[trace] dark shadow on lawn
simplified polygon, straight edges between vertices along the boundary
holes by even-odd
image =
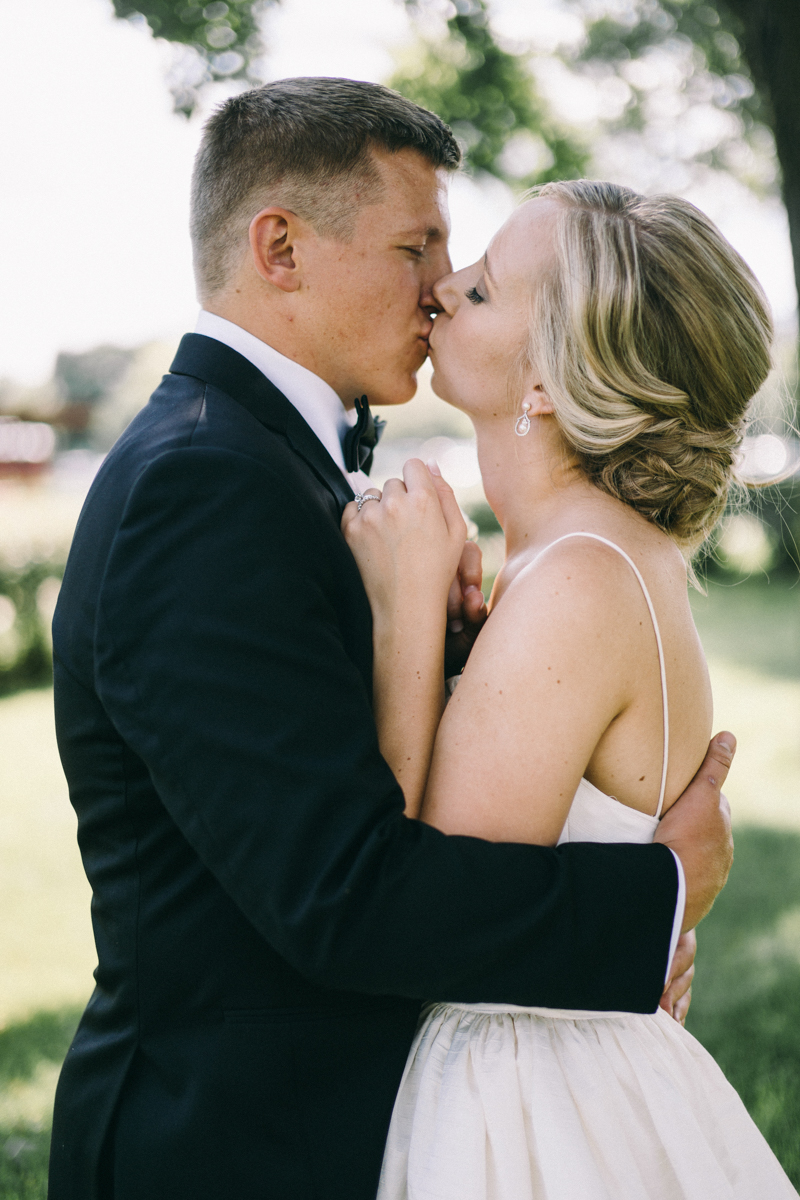
[[[24,1081],[31,1078],[40,1062],[45,1061],[59,1063],[63,1060],[77,1025],[81,1010],[71,1007],[54,1012],[39,1012],[25,1022],[17,1022],[0,1031],[0,1090],[13,1081]],[[19,1124],[9,1128],[0,1128],[0,1200],[46,1200],[50,1135],[49,1122],[42,1128]]]

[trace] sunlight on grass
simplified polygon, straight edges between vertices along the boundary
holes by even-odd
[[[36,1128],[43,1128],[49,1124],[52,1112],[56,1086],[61,1067],[61,1063],[51,1063],[43,1060],[38,1063],[30,1080],[11,1080],[0,1093],[0,1128],[12,1128],[22,1124]]]
[[[0,925],[0,1024],[38,1008],[51,1008],[87,1000],[93,986],[92,971],[96,963],[89,911],[91,893],[82,868],[76,840],[76,820],[69,801],[55,741],[51,690],[30,691],[0,701],[0,882],[0,911],[5,915]]]
[[[731,805],[734,822],[800,828],[800,680],[775,678],[741,666],[714,658],[709,663],[714,701],[714,731],[728,729],[737,736],[738,746],[733,766],[724,789]]]

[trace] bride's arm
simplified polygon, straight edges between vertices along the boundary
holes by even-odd
[[[343,531],[358,564],[370,602],[373,616],[374,669],[373,674],[374,708],[381,752],[404,791],[407,816],[418,817],[427,779],[436,732],[444,705],[443,671],[448,595],[464,545],[467,528],[451,490],[441,477],[433,477],[421,461],[412,460],[404,467],[404,481],[388,480],[380,502],[365,503],[360,514],[354,504],[348,505],[343,518]]]

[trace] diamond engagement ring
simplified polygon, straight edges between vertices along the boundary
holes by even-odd
[[[357,504],[357,510],[359,513],[366,502],[371,500],[378,501],[380,500],[380,496],[368,494],[355,493],[354,498]]]

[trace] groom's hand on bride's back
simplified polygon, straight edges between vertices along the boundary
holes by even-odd
[[[475,542],[467,541],[464,546],[457,574],[452,583],[448,597],[447,610],[447,631],[445,643],[445,678],[459,674],[463,669],[473,645],[488,615],[485,599],[481,590],[482,578],[482,552]]]
[[[694,928],[710,910],[717,895],[726,882],[733,858],[733,846],[729,804],[721,792],[736,749],[736,738],[726,732],[717,735],[711,742],[706,756],[698,772],[683,794],[662,819],[654,840],[665,844],[677,854],[683,866],[686,883],[686,906],[683,927],[684,931]]]

